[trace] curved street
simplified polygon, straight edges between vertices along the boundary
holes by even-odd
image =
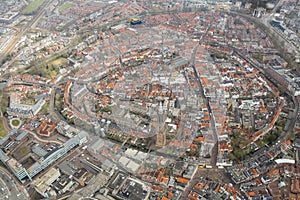
[[[27,132],[33,136],[34,136],[34,138],[40,142],[47,143],[54,143],[59,145],[63,145],[61,144],[63,143],[55,140],[47,140],[39,138],[36,134],[36,133],[33,132],[29,130],[25,129],[22,129]]]

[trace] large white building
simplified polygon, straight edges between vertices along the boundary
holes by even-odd
[[[52,191],[51,187],[50,187],[53,182],[60,177],[61,174],[59,170],[54,168],[51,168],[48,172],[41,177],[40,177],[32,183],[35,187],[36,191],[44,197],[48,198],[53,195],[50,194],[56,192]]]
[[[17,93],[12,93],[10,97],[10,105],[8,109],[7,108],[7,113],[10,115],[14,115],[25,118],[30,118],[37,114],[45,103],[45,100],[42,98],[34,104],[33,105],[23,104],[20,102],[20,98]]]

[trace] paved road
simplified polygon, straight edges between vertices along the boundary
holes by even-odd
[[[298,99],[294,96],[292,96],[292,99],[294,106],[293,112],[290,112],[288,118],[289,121],[290,119],[290,122],[286,130],[283,130],[281,134],[278,139],[280,140],[278,141],[280,141],[284,140],[289,133],[293,132],[293,130],[295,126],[297,119],[299,111],[299,104]]]
[[[55,2],[54,1],[48,0],[42,6],[39,11],[34,17],[26,26],[27,27],[22,28],[19,33],[17,33],[11,41],[6,46],[3,51],[3,53],[0,57],[0,61],[3,60],[6,56],[7,55],[12,52],[15,48],[15,46],[19,41],[23,35],[33,27],[36,25],[36,24],[41,18],[44,14],[47,9],[51,3]]]
[[[9,126],[6,118],[4,117],[0,117],[0,120],[4,121],[3,122],[4,127],[8,132],[12,130]]]
[[[272,13],[276,13],[276,10],[281,6],[282,6],[285,1],[286,0],[279,0],[279,1],[274,8],[273,7]]]
[[[204,103],[207,107],[210,114],[211,113],[213,115],[210,105],[209,100],[205,97],[204,92],[200,78],[197,72],[197,70],[195,66],[195,58],[199,45],[203,39],[207,34],[210,28],[213,23],[213,17],[212,15],[210,24],[208,27],[205,33],[201,37],[198,44],[194,47],[190,62],[194,70],[195,75],[197,79],[199,89],[200,93],[200,97],[204,99]],[[215,167],[216,165],[218,153],[218,138],[216,129],[215,125],[215,121],[214,117],[211,117],[211,124],[213,131],[214,138],[216,142],[216,143],[212,151],[212,158],[211,165]],[[193,178],[190,181],[188,187],[183,193],[180,199],[182,200],[187,199],[189,191],[193,188],[195,184],[197,184],[200,179],[200,175],[201,171],[200,169],[197,169],[197,171]]]
[[[6,170],[2,168],[0,168],[0,200],[5,199],[14,200],[18,200],[29,199],[29,197],[27,191],[13,178],[11,178],[12,175]]]
[[[199,44],[198,44],[194,47],[190,62],[194,70],[195,75],[197,79],[200,94],[199,94],[202,99],[204,99],[204,103],[207,107],[209,112],[211,115],[212,116],[210,121],[213,133],[214,141],[215,139],[216,143],[212,150],[211,161],[212,166],[216,166],[217,159],[218,153],[218,136],[215,124],[215,119],[214,117],[211,109],[209,100],[205,97],[203,88],[199,75],[195,66],[195,58],[197,51],[198,48],[201,43],[202,40],[204,39],[212,25],[214,23],[213,18],[213,14],[212,12],[211,20],[209,25],[206,30],[206,31],[201,37],[199,40]]]
[[[59,145],[63,145],[61,144],[63,143],[55,140],[45,140],[40,138],[36,135],[37,134],[29,130],[25,129],[20,129],[24,131],[25,131],[34,136],[35,139],[41,142],[46,143],[54,143]]]

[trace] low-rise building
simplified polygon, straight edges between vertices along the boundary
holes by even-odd
[[[33,184],[36,191],[44,197],[48,198],[52,196],[55,192],[53,191],[51,191],[51,185],[54,181],[60,177],[60,175],[61,175],[59,170],[54,168],[51,168],[48,172],[34,181]]]

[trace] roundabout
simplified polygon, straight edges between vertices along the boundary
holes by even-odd
[[[12,118],[14,119],[10,120],[10,125],[12,128],[16,128],[16,129],[20,127],[21,123],[21,120],[18,118]]]

